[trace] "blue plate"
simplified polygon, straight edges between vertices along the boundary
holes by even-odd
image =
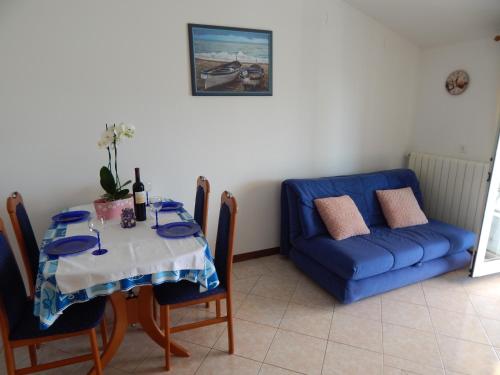
[[[157,232],[160,236],[167,238],[179,238],[191,236],[201,231],[201,227],[197,224],[192,222],[175,222],[167,224],[158,227]]]
[[[160,211],[175,211],[180,209],[183,207],[183,203],[182,202],[170,201],[166,201],[162,203],[162,207]]]
[[[92,248],[96,246],[98,242],[96,237],[92,236],[84,235],[78,236],[73,236],[60,239],[50,243],[44,248],[44,252],[49,255],[58,256],[75,254],[81,252],[85,251]]]
[[[90,212],[88,211],[70,211],[66,212],[60,213],[52,217],[52,220],[59,223],[67,223],[78,222],[86,219],[90,216]]]

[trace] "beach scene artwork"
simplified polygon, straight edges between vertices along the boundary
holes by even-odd
[[[193,95],[272,95],[272,31],[189,24],[189,34],[191,65],[192,91]]]

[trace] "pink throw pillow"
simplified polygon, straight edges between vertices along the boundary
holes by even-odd
[[[362,216],[353,200],[347,195],[337,197],[332,197],[319,199],[315,199],[314,202],[325,225],[331,236],[336,240],[341,240],[358,235],[369,234],[370,230],[366,225]]]
[[[418,225],[427,224],[428,220],[421,209],[417,200],[414,195],[413,190],[409,187],[404,188],[387,190],[376,190],[377,197],[382,209],[383,213],[390,228],[401,228]]]

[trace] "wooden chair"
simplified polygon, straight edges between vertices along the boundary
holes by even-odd
[[[34,299],[39,260],[39,249],[21,194],[18,192],[13,192],[7,200],[7,208],[17,241],[24,269],[26,273],[28,280],[29,293],[28,294],[30,299]],[[105,319],[103,317],[100,328],[103,345],[107,346],[108,338]]]
[[[102,369],[95,328],[99,323],[104,313],[106,301],[104,297],[95,298],[88,302],[74,305],[65,310],[64,314],[47,330],[39,330],[39,319],[33,315],[33,300],[27,298],[21,275],[6,235],[3,222],[0,218],[0,329],[3,342],[7,375],[27,374],[90,360],[94,361],[97,374],[102,374]],[[79,335],[88,335],[90,340],[91,354],[82,355],[37,365],[35,346],[44,342],[68,338]],[[31,366],[20,369],[16,369],[14,353],[14,348],[29,346]]]
[[[208,211],[209,196],[210,190],[210,184],[207,178],[203,176],[199,176],[197,179],[197,184],[195,201],[194,214],[194,219],[200,226],[204,235],[206,236]],[[157,320],[157,306],[156,301],[153,301],[153,315],[155,320]],[[205,305],[206,309],[210,307],[208,301]],[[163,329],[162,323],[160,320],[160,328]]]
[[[207,235],[206,228],[207,230],[207,224],[208,208],[210,188],[210,184],[207,178],[203,176],[199,176],[197,180],[197,186],[195,203],[194,214],[194,218],[196,222],[200,225],[205,236]]]
[[[222,195],[216,242],[215,257],[215,265],[220,283],[217,288],[200,293],[198,284],[187,281],[183,281],[176,283],[165,283],[154,287],[154,295],[160,306],[160,313],[165,339],[164,344],[166,369],[170,371],[170,334],[215,324],[227,322],[228,330],[229,353],[234,354],[231,285],[233,254],[233,248],[237,209],[236,199],[226,190]],[[203,303],[216,300],[216,317],[202,321],[170,327],[170,310]],[[221,316],[220,300],[226,299],[226,316]]]

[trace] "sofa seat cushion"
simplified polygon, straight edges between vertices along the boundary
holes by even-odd
[[[389,271],[392,268],[394,261],[392,254],[382,247],[375,244],[367,239],[370,235],[358,236],[339,241],[335,240],[330,235],[320,235],[315,237],[307,239],[300,239],[295,242],[294,246],[298,251],[302,252],[316,261],[332,272],[344,279],[361,279]]]
[[[384,226],[372,227],[372,235],[367,237],[368,241],[375,245],[383,248],[390,253],[393,259],[393,263],[390,270],[393,270],[403,268],[417,264],[424,258],[426,249],[419,243],[406,236],[401,235],[396,231]]]
[[[405,228],[393,229],[383,226],[372,228],[372,232],[376,233],[377,237],[386,238],[387,242],[394,246],[397,246],[399,242],[406,241],[420,248],[421,250],[420,258],[414,263],[423,262],[444,256],[450,251],[450,241],[442,234],[432,229],[431,225],[425,224]],[[391,252],[396,253],[397,250],[394,250],[388,247]],[[402,268],[397,266],[397,261],[393,269]],[[381,240],[377,238],[377,244]]]
[[[428,224],[398,229],[391,229],[385,226],[375,226],[371,228],[371,234],[359,236],[337,241],[327,235],[322,235],[307,239],[299,239],[293,244],[297,249],[315,260],[339,276],[347,280],[359,280],[386,272],[412,266],[417,266],[421,263],[466,250],[474,245],[475,237],[473,233],[432,219]]]
[[[321,235],[306,240],[300,239],[293,244],[297,249],[315,260],[326,268],[345,279],[359,280],[392,270],[407,267],[419,263],[423,257],[424,251],[422,247],[413,241],[376,228],[372,234],[353,237],[341,241],[337,241],[327,235]]]
[[[428,229],[445,237],[449,241],[450,245],[448,252],[448,254],[452,254],[468,250],[474,247],[476,242],[476,234],[472,232],[453,225],[448,224],[437,220],[429,220],[429,224],[422,226],[424,228],[428,228]]]

